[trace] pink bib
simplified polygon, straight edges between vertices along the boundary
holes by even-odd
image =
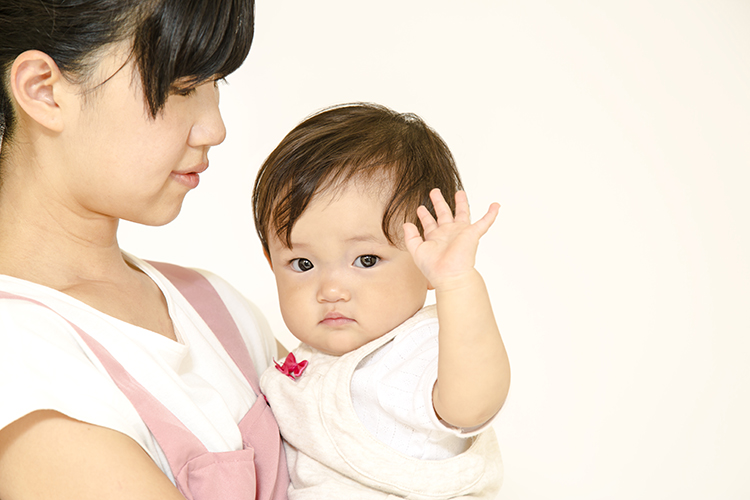
[[[66,319],[96,355],[119,388],[131,402],[167,457],[178,489],[188,500],[286,500],[289,477],[278,427],[272,412],[260,390],[258,377],[246,346],[238,329],[224,303],[208,280],[196,271],[169,264],[152,262],[153,266],[166,276],[201,316],[246,378],[257,396],[256,401],[238,425],[243,441],[243,450],[223,452],[208,452],[204,445],[167,409],[126,371],[103,346],[77,326]],[[0,291],[0,298],[22,299],[47,307],[39,301]]]

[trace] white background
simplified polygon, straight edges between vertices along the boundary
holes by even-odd
[[[445,138],[457,158],[476,216],[494,200],[503,204],[498,222],[483,240],[477,263],[488,283],[513,368],[512,390],[496,425],[507,471],[500,499],[750,499],[750,202],[750,2],[743,0],[540,0],[512,1],[382,0],[260,0],[257,9],[257,34],[249,59],[222,89],[221,106],[228,130],[226,142],[212,151],[211,166],[176,221],[159,229],[122,224],[121,246],[140,256],[209,269],[225,277],[265,311],[275,331],[288,347],[295,345],[280,320],[271,273],[264,261],[251,219],[250,194],[256,169],[287,131],[311,112],[334,103],[367,100],[418,113]]]

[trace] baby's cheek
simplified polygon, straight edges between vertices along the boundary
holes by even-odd
[[[301,301],[300,301],[297,293],[290,289],[279,288],[279,306],[284,320],[288,325],[296,320],[302,313]]]

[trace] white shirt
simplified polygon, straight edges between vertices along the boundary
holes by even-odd
[[[138,381],[185,424],[211,452],[242,449],[241,437],[236,424],[255,401],[255,394],[208,327],[177,290],[149,264],[126,254],[130,262],[150,276],[164,293],[178,342],[107,315],[61,292],[27,281],[0,275],[0,290],[37,300],[53,310],[22,300],[0,299],[0,429],[35,410],[55,410],[72,418],[122,432],[140,444],[171,479],[170,467],[157,444],[129,401],[118,389],[98,360],[62,316],[78,326],[102,344],[125,368]],[[201,271],[216,289],[238,325],[259,374],[268,367],[276,344],[261,313],[227,283],[214,275]]]

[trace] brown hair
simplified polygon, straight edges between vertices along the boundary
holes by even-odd
[[[367,182],[390,190],[390,198],[386,205],[382,223],[383,233],[392,245],[399,240],[393,233],[394,222],[417,222],[416,209],[422,204],[435,216],[428,192],[438,187],[453,211],[455,192],[463,188],[452,154],[442,138],[419,117],[410,113],[399,113],[380,105],[368,103],[355,103],[330,107],[310,116],[289,132],[261,166],[256,178],[252,200],[256,230],[267,254],[269,234],[274,234],[291,249],[291,230],[315,195],[332,188],[340,187],[354,180]]]

